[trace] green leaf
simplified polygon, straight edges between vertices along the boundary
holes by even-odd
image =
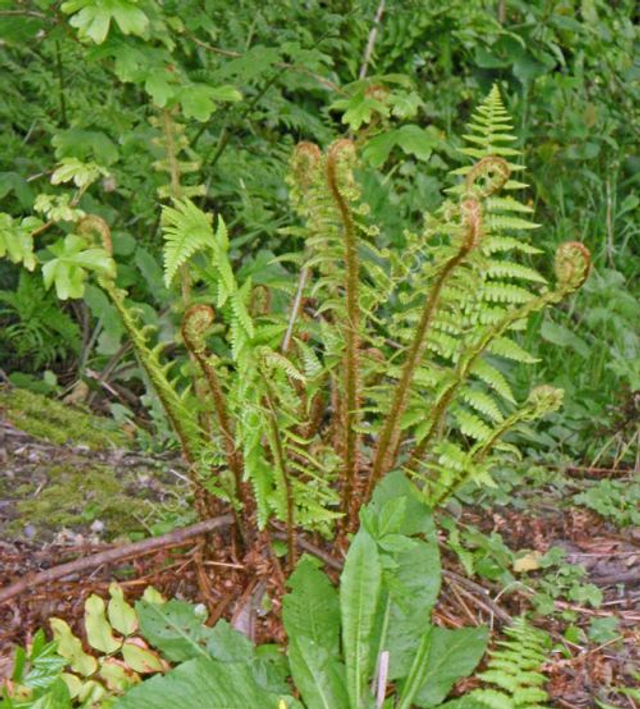
[[[232,86],[227,85],[218,87],[213,87],[203,84],[191,84],[182,88],[178,95],[179,100],[181,103],[185,117],[190,118],[194,118],[199,121],[203,122],[209,119],[211,115],[216,109],[218,102],[236,102],[241,100],[242,96],[239,91]]]
[[[13,263],[22,263],[27,270],[34,271],[36,264],[36,258],[33,252],[34,246],[31,232],[43,224],[42,220],[32,217],[27,217],[20,223],[15,222],[9,214],[0,213],[0,259],[7,255]]]
[[[421,639],[431,628],[431,612],[440,590],[441,574],[439,551],[436,542],[428,543],[420,539],[411,539],[412,549],[387,555],[392,564],[384,564],[391,569],[387,572],[391,606],[389,628],[386,646],[390,653],[390,662],[389,677],[393,679],[406,676]]]
[[[162,662],[156,653],[148,648],[142,647],[132,640],[124,642],[121,651],[124,662],[134,671],[140,673],[150,673],[163,671],[164,667]]]
[[[145,33],[149,23],[147,15],[138,7],[136,0],[71,0],[62,4],[61,9],[65,14],[74,14],[69,23],[78,29],[79,38],[90,38],[97,44],[103,44],[109,32],[112,20],[115,20],[123,34],[127,35],[131,34],[141,36]]]
[[[420,160],[427,161],[431,155],[434,146],[437,142],[432,135],[425,130],[416,125],[409,124],[403,126],[397,130],[396,143],[406,154],[413,155]]]
[[[165,107],[169,101],[173,99],[177,93],[178,87],[171,81],[173,77],[164,67],[150,72],[145,81],[145,89],[152,99],[155,104],[160,107]]]
[[[97,180],[100,175],[107,176],[108,172],[94,163],[84,163],[74,157],[62,158],[59,165],[53,173],[51,177],[51,184],[56,185],[72,181],[79,188],[85,188]]]
[[[293,699],[269,692],[261,688],[255,680],[249,667],[242,663],[222,663],[206,658],[197,658],[184,663],[164,676],[156,676],[135,687],[116,703],[114,709],[174,709],[181,707],[192,709],[245,709],[252,708],[277,709],[280,701],[284,701],[287,707],[302,709],[301,705]]]
[[[207,644],[212,635],[213,630],[204,625],[204,618],[196,612],[195,606],[175,599],[163,604],[157,604],[144,601],[138,601],[135,606],[139,618],[141,635],[154,647],[161,651],[166,658],[174,662],[178,662],[198,657],[208,657]]]
[[[457,630],[435,627],[432,632],[431,645],[428,656],[423,685],[415,699],[415,704],[424,709],[435,706],[444,700],[456,681],[471,674],[479,662],[485,652],[488,638],[488,632],[486,627],[471,628],[462,628]]]
[[[435,528],[430,508],[426,504],[421,494],[402,472],[397,471],[386,475],[376,487],[373,494],[371,502],[366,509],[375,517],[380,516],[387,503],[398,498],[405,498],[403,523],[396,529],[397,533],[409,536],[422,533],[429,540],[435,540]]]
[[[363,158],[367,161],[374,167],[379,168],[385,163],[396,143],[397,131],[388,131],[374,137],[367,142],[363,150]]]
[[[4,198],[7,194],[14,193],[22,207],[30,208],[33,206],[34,198],[33,190],[25,178],[17,172],[0,172],[0,199]]]
[[[220,620],[210,632],[207,642],[207,650],[211,657],[221,662],[243,662],[249,664],[255,661],[254,647],[251,642],[241,633],[232,628],[230,624],[224,620]]]
[[[291,671],[296,687],[300,692],[307,708],[312,709],[332,709],[349,706],[349,699],[346,686],[346,674],[344,664],[324,647],[317,644],[309,637],[301,636],[290,636],[288,654]]]
[[[88,642],[95,649],[106,654],[110,654],[115,652],[121,648],[122,641],[114,636],[112,629],[105,616],[105,604],[102,598],[92,593],[87,600],[85,604],[85,626]]]
[[[337,592],[328,578],[309,557],[303,557],[288,582],[292,591],[283,598],[283,617],[285,629],[289,637],[306,637],[332,654],[338,656],[339,652],[340,618],[340,606]]]
[[[57,643],[57,653],[62,657],[69,661],[70,666],[73,671],[83,676],[88,676],[94,673],[97,668],[97,662],[95,658],[84,652],[81,641],[73,635],[72,630],[66,622],[58,618],[50,618],[49,623],[52,630],[54,639]]]
[[[109,621],[114,629],[119,633],[127,636],[132,634],[137,630],[138,624],[136,612],[132,606],[128,604],[124,598],[123,590],[115,581],[109,586],[109,591],[111,598],[108,604],[107,612]]]
[[[330,709],[348,704],[344,667],[339,658],[340,608],[337,592],[325,574],[317,568],[317,563],[308,557],[303,557],[289,581],[292,591],[283,598],[283,618],[289,640],[289,660],[294,681],[309,709]]]
[[[585,341],[563,325],[553,322],[552,320],[546,319],[543,323],[540,332],[542,338],[551,343],[561,347],[569,347],[582,357],[586,359],[590,356],[590,349],[588,345]]]
[[[60,160],[73,157],[85,163],[93,162],[99,165],[109,166],[117,161],[119,156],[117,146],[104,132],[83,130],[78,128],[71,128],[55,133],[51,141],[55,148],[56,159]]]
[[[341,577],[340,599],[343,646],[347,669],[347,685],[350,702],[353,709],[363,709],[369,693],[368,680],[375,660],[373,646],[373,637],[378,618],[382,578],[382,568],[376,543],[362,528],[355,537],[349,550]]]
[[[111,279],[115,278],[116,272],[115,262],[103,248],[88,248],[86,239],[70,233],[64,239],[49,247],[49,250],[55,257],[43,265],[42,271],[45,286],[48,290],[55,282],[57,296],[62,300],[70,298],[81,298],[84,293],[84,284],[89,272]]]

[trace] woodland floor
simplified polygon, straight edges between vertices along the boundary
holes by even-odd
[[[46,411],[46,424],[33,412],[28,416],[0,393],[0,589],[23,577],[117,544],[116,529],[129,540],[192,523],[184,504],[185,482],[179,461],[173,456],[151,456],[131,451],[122,432],[97,429],[88,418],[70,429],[77,435],[69,441],[51,433],[68,424],[63,408]],[[604,601],[597,610],[563,598],[556,601],[556,614],[538,617],[537,623],[551,633],[556,644],[546,669],[553,706],[566,708],[610,706],[638,709],[632,698],[616,693],[616,688],[636,686],[632,675],[640,669],[640,529],[619,529],[582,507],[563,508],[552,492],[542,493],[520,505],[493,506],[491,512],[473,507],[462,512],[462,520],[488,534],[497,530],[511,549],[544,552],[554,545],[564,548],[570,563],[583,565],[590,581],[603,591]],[[260,641],[282,638],[276,613],[259,610],[266,588],[282,586],[278,579],[269,578],[257,559],[236,559],[230,539],[222,535],[201,538],[109,566],[98,567],[28,591],[0,606],[0,680],[10,673],[13,650],[54,615],[68,620],[79,632],[84,600],[91,592],[105,593],[110,581],[117,578],[130,597],[136,597],[150,583],[164,593],[207,605],[212,623],[222,614]],[[443,546],[444,575],[443,590],[435,615],[436,622],[451,627],[489,622],[497,630],[504,621],[530,607],[529,592],[523,583],[502,592],[499,583],[467,578],[455,555]],[[617,618],[616,638],[600,643],[569,642],[562,635],[567,626],[567,614],[572,614],[574,625],[586,628],[594,618]],[[583,477],[570,478],[569,485],[579,489]],[[470,688],[474,680],[468,680],[462,689]]]

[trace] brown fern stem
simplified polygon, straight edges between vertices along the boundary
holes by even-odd
[[[224,442],[228,467],[234,477],[236,492],[243,509],[245,523],[242,531],[245,538],[250,526],[249,521],[253,511],[253,502],[249,486],[243,479],[244,465],[242,452],[236,447],[233,431],[226,404],[226,399],[219,378],[206,351],[203,339],[204,332],[213,322],[215,315],[213,309],[208,305],[198,304],[189,308],[184,316],[181,330],[183,339],[186,347],[202,372],[210,392],[216,414],[217,423]]]
[[[461,358],[456,369],[455,377],[436,405],[431,415],[431,424],[425,436],[412,452],[410,457],[409,468],[415,470],[424,456],[457,389],[464,383],[475,363],[495,338],[502,335],[513,323],[528,317],[534,312],[541,310],[548,305],[557,304],[570,294],[582,286],[588,276],[591,262],[591,255],[584,245],[578,242],[566,242],[558,248],[554,262],[554,268],[558,281],[555,289],[540,296],[510,313],[493,327],[489,329],[466,357]]]
[[[428,332],[437,308],[442,289],[449,277],[478,243],[481,229],[481,214],[478,202],[468,198],[461,206],[465,231],[458,251],[444,264],[427,294],[420,319],[403,368],[400,380],[396,386],[390,409],[379,437],[365,496],[365,502],[369,500],[375,485],[381,477],[393,467],[400,447],[402,432],[400,426],[401,419],[406,410],[410,398],[413,379],[426,350]]]
[[[286,458],[277,417],[277,413],[271,391],[271,387],[267,384],[266,389],[267,393],[265,397],[266,406],[270,413],[269,422],[274,447],[273,452],[276,464],[282,475],[286,499],[286,514],[288,558],[287,568],[290,574],[295,567],[297,559],[297,550],[293,491],[289,472],[286,463]]]
[[[406,359],[399,382],[396,386],[391,406],[383,428],[380,434],[368,483],[365,500],[369,499],[376,483],[393,466],[400,443],[401,436],[400,421],[407,407],[410,398],[412,381],[423,357],[427,343],[427,335],[437,307],[441,290],[449,276],[468,254],[470,248],[463,246],[443,267],[428,293],[417,329]]]
[[[359,379],[358,354],[360,341],[359,326],[360,319],[359,296],[359,263],[353,216],[346,200],[340,190],[338,172],[340,159],[351,154],[354,148],[350,140],[341,140],[332,145],[327,158],[327,183],[340,215],[343,227],[343,232],[346,273],[345,288],[347,318],[344,329],[345,335],[345,362],[344,385],[345,392],[344,441],[344,450],[345,460],[342,483],[342,508],[345,515],[345,526],[352,529],[358,511],[352,503],[358,466],[359,435],[356,428],[360,406],[359,394],[360,390]]]

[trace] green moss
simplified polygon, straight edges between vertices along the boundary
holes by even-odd
[[[140,490],[135,497],[111,467],[102,465],[84,465],[74,460],[67,464],[53,466],[47,472],[48,482],[35,497],[28,497],[16,503],[19,517],[13,524],[15,531],[29,523],[38,529],[50,529],[71,528],[85,525],[89,526],[95,520],[103,521],[108,537],[143,530],[144,526],[141,522],[151,511],[151,505],[140,497]]]
[[[126,447],[127,443],[126,435],[116,429],[116,424],[111,420],[93,415],[29,391],[17,388],[0,388],[0,416],[16,427],[35,437],[59,445],[84,445],[95,451],[112,447]]]

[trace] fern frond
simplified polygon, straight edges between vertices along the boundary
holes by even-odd
[[[163,206],[161,221],[165,241],[164,252],[164,278],[166,287],[170,286],[179,270],[195,253],[204,249],[213,243],[212,218],[201,211],[188,199],[174,200],[174,207]]]
[[[550,699],[542,687],[546,682],[546,678],[540,669],[547,658],[551,643],[548,634],[530,625],[523,616],[514,620],[513,624],[505,629],[508,640],[497,643],[497,648],[491,652],[487,670],[478,674],[478,678],[490,686],[485,688],[474,690],[464,697],[464,701],[469,700],[489,709],[548,709],[544,703]]]

